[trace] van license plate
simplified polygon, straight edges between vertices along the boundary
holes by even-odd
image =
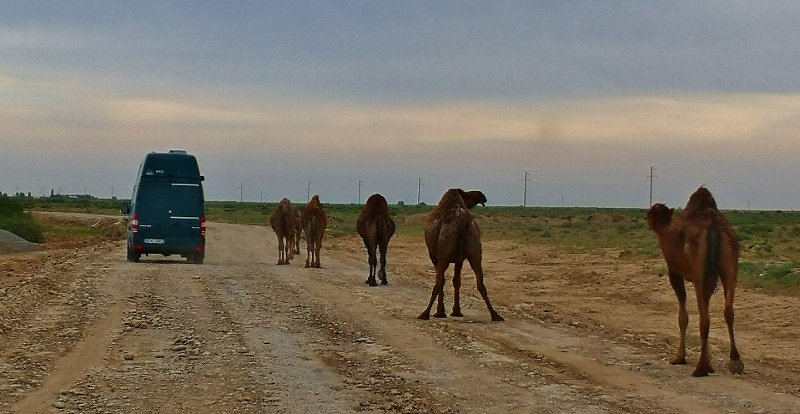
[[[145,244],[164,244],[164,239],[159,239],[147,238],[143,240]]]

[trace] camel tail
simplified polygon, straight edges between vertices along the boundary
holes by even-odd
[[[374,222],[374,224],[376,228],[376,242],[380,243],[384,238],[385,237],[384,232],[384,222],[382,217]]]
[[[307,234],[307,238],[308,237],[313,240],[316,240],[318,229],[317,217],[312,215],[311,217],[309,229],[311,234]]]
[[[708,230],[707,239],[707,245],[705,261],[704,278],[704,283],[709,292],[714,292],[716,289],[719,277],[718,272],[718,261],[719,257],[721,236],[720,232],[716,229],[712,228]]]

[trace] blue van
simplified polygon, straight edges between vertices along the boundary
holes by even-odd
[[[166,153],[151,152],[147,154],[140,165],[130,204],[124,203],[121,208],[121,212],[128,215],[127,238],[127,261],[138,262],[142,255],[157,254],[168,256],[174,254],[187,258],[190,263],[202,264],[205,256],[205,243],[206,229],[203,186],[204,177],[200,174],[196,157],[182,150],[171,150]]]

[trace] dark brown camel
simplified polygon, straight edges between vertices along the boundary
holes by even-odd
[[[295,237],[296,217],[294,209],[290,202],[287,198],[283,198],[277,205],[270,218],[270,225],[277,235],[278,241],[279,258],[277,264],[282,265],[289,264],[290,259],[294,259],[294,253],[292,247],[292,243]]]
[[[691,282],[695,291],[698,309],[701,350],[698,363],[692,375],[696,377],[705,376],[713,372],[708,345],[708,337],[710,325],[709,307],[710,299],[720,281],[723,287],[725,300],[724,316],[728,329],[730,344],[730,361],[727,368],[734,374],[743,373],[744,365],[735,344],[733,325],[734,321],[733,301],[737,280],[739,249],[738,239],[731,225],[720,212],[712,195],[706,188],[700,187],[691,196],[685,208],[673,217],[673,210],[660,203],[653,205],[647,213],[647,223],[657,236],[659,245],[667,264],[670,283],[679,301],[679,317],[680,339],[676,355],[669,363],[674,364],[686,364],[685,340],[688,321],[684,280]]]
[[[386,264],[386,253],[389,242],[395,231],[396,227],[394,222],[391,218],[386,199],[381,194],[373,194],[368,198],[357,219],[357,230],[363,241],[367,250],[370,269],[368,279],[364,282],[371,286],[377,286],[376,279],[376,270],[378,261],[376,252],[380,251],[380,270],[377,271],[377,276],[380,278],[382,286],[388,284],[385,268]]]
[[[295,230],[294,238],[292,242],[293,253],[296,255],[300,255],[300,242],[302,233],[301,216],[302,208],[295,210],[296,225]]]
[[[320,267],[320,253],[322,240],[327,223],[327,218],[322,208],[318,195],[314,195],[304,210],[301,215],[301,224],[306,236],[307,248],[307,257],[305,267]]]
[[[461,272],[464,260],[468,261],[476,276],[477,288],[485,302],[491,315],[491,320],[500,322],[504,320],[493,308],[489,300],[486,288],[483,280],[484,276],[481,263],[482,257],[482,252],[479,229],[468,209],[461,195],[464,192],[460,189],[449,189],[444,194],[436,207],[427,218],[424,234],[429,256],[436,270],[436,279],[429,303],[425,311],[417,318],[427,320],[434,302],[438,296],[438,306],[434,317],[446,317],[443,300],[444,275],[450,263],[454,264],[453,286],[454,290],[454,303],[451,315],[458,317],[463,316],[460,309],[460,298]]]

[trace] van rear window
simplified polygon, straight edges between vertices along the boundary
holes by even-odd
[[[178,216],[197,217],[204,215],[204,201],[202,188],[200,184],[188,183],[171,183],[171,192],[170,196],[171,200],[171,213]]]

